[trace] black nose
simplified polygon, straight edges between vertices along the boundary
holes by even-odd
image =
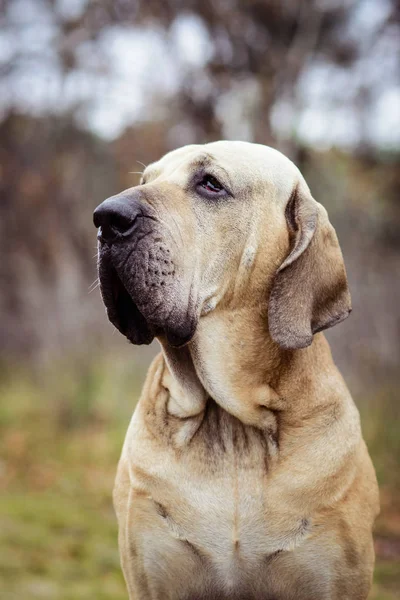
[[[96,228],[101,228],[99,231],[99,236],[108,241],[127,233],[131,230],[137,218],[142,212],[140,203],[135,199],[124,194],[121,194],[110,198],[101,203],[95,210],[93,216],[93,221]]]

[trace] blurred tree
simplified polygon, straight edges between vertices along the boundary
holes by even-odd
[[[0,255],[0,279],[1,283],[0,302],[0,357],[40,355],[45,337],[47,353],[58,352],[68,340],[76,342],[83,338],[93,320],[88,296],[88,282],[95,274],[95,240],[92,229],[92,208],[107,192],[111,195],[117,186],[109,151],[104,143],[77,128],[68,116],[62,119],[37,119],[10,113],[0,125]],[[84,322],[88,327],[81,329]]]
[[[384,91],[399,84],[400,8],[397,0],[227,0],[216,2],[209,0],[103,0],[99,2],[84,0],[3,0],[3,38],[6,48],[2,70],[15,93],[8,94],[10,107],[23,103],[17,81],[25,78],[27,69],[47,70],[43,77],[51,77],[53,88],[45,91],[57,111],[65,103],[80,103],[78,114],[91,107],[96,96],[112,84],[116,58],[110,50],[116,40],[106,36],[111,33],[157,32],[172,63],[176,85],[163,91],[159,79],[160,89],[146,90],[149,100],[165,95],[174,97],[168,104],[169,120],[187,125],[176,132],[178,136],[204,141],[245,132],[246,137],[265,143],[278,139],[289,150],[295,151],[301,113],[306,110],[313,77],[325,69],[325,87],[322,91],[322,100],[328,108],[352,105],[352,116],[357,122],[354,142],[364,148],[373,145],[368,121],[372,108]],[[188,38],[197,32],[204,42],[188,61]],[[163,68],[162,64],[150,64],[146,77]],[[147,102],[141,113],[142,118],[150,119],[149,106]],[[76,89],[68,101],[71,80]],[[235,121],[246,123],[246,129],[235,126]]]

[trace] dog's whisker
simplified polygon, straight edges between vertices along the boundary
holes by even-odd
[[[99,278],[96,278],[94,282],[89,286],[89,293],[90,293],[100,285],[100,281]]]
[[[96,290],[96,289],[100,287],[100,283],[99,281],[95,287],[92,288],[94,289],[89,290],[88,294],[90,294]]]
[[[146,166],[143,162],[136,160],[136,162],[144,167],[144,169],[147,168],[147,164]]]

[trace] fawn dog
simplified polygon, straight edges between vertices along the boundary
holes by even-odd
[[[145,169],[141,184],[103,202],[94,212],[94,223],[99,229],[99,273],[102,295],[110,321],[134,344],[147,344],[157,337],[162,349],[150,368],[124,444],[114,490],[114,503],[119,523],[120,556],[130,598],[137,600],[366,600],[370,588],[374,561],[372,528],[379,506],[375,474],[361,432],[358,412],[334,362],[322,331],[346,319],[351,309],[345,268],[336,235],[324,208],[314,200],[300,172],[290,160],[270,147],[242,142],[222,141],[176,149]]]

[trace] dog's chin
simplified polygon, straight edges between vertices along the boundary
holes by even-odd
[[[194,323],[183,323],[172,315],[172,319],[165,323],[159,322],[155,319],[149,321],[140,309],[129,291],[128,291],[113,267],[108,267],[106,273],[100,269],[100,287],[102,296],[110,322],[134,345],[149,345],[155,337],[166,339],[167,343],[174,347],[181,347],[185,345],[192,339],[196,328]]]

